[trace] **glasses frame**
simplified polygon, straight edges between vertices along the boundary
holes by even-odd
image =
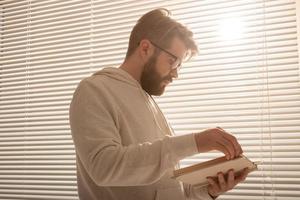
[[[171,69],[173,70],[177,69],[178,71],[180,68],[182,63],[181,59],[176,56],[170,52],[161,47],[155,43],[149,40],[151,44],[160,50],[166,53],[170,56],[175,59],[174,63],[171,65]]]

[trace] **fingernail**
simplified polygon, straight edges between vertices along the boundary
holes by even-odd
[[[207,181],[210,183],[212,183],[212,180],[209,178],[207,178]]]

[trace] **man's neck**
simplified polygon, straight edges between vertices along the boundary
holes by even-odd
[[[127,72],[128,73],[136,80],[140,83],[140,82],[142,71],[143,70],[141,65],[133,60],[134,59],[127,59],[129,60],[125,60],[124,63],[121,64],[119,68],[120,68]]]

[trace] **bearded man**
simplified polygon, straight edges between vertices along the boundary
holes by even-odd
[[[247,169],[240,176],[235,176],[232,170],[226,174],[218,173],[218,179],[208,179],[210,185],[203,187],[188,185],[171,178],[174,170],[180,160],[186,157],[213,150],[217,150],[223,152],[229,160],[242,154],[242,149],[236,138],[219,127],[193,133],[175,136],[172,132],[162,112],[152,97],[162,95],[169,84],[178,77],[178,72],[183,61],[187,60],[197,53],[197,46],[193,38],[193,33],[184,26],[171,18],[168,9],[155,9],[142,16],[135,25],[131,33],[126,58],[120,67],[105,68],[82,80],[74,93],[70,108],[70,122],[72,135],[76,150],[78,191],[80,200],[168,200],[185,200],[189,199],[200,200],[210,200],[231,189],[238,183],[244,180],[248,173]]]

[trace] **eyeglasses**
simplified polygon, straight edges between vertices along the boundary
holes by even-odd
[[[181,59],[176,56],[170,52],[162,48],[156,44],[154,42],[150,41],[151,44],[160,50],[166,53],[170,56],[175,60],[171,65],[171,69],[173,70],[177,69],[179,72],[180,66],[181,68],[181,63],[182,63]]]

